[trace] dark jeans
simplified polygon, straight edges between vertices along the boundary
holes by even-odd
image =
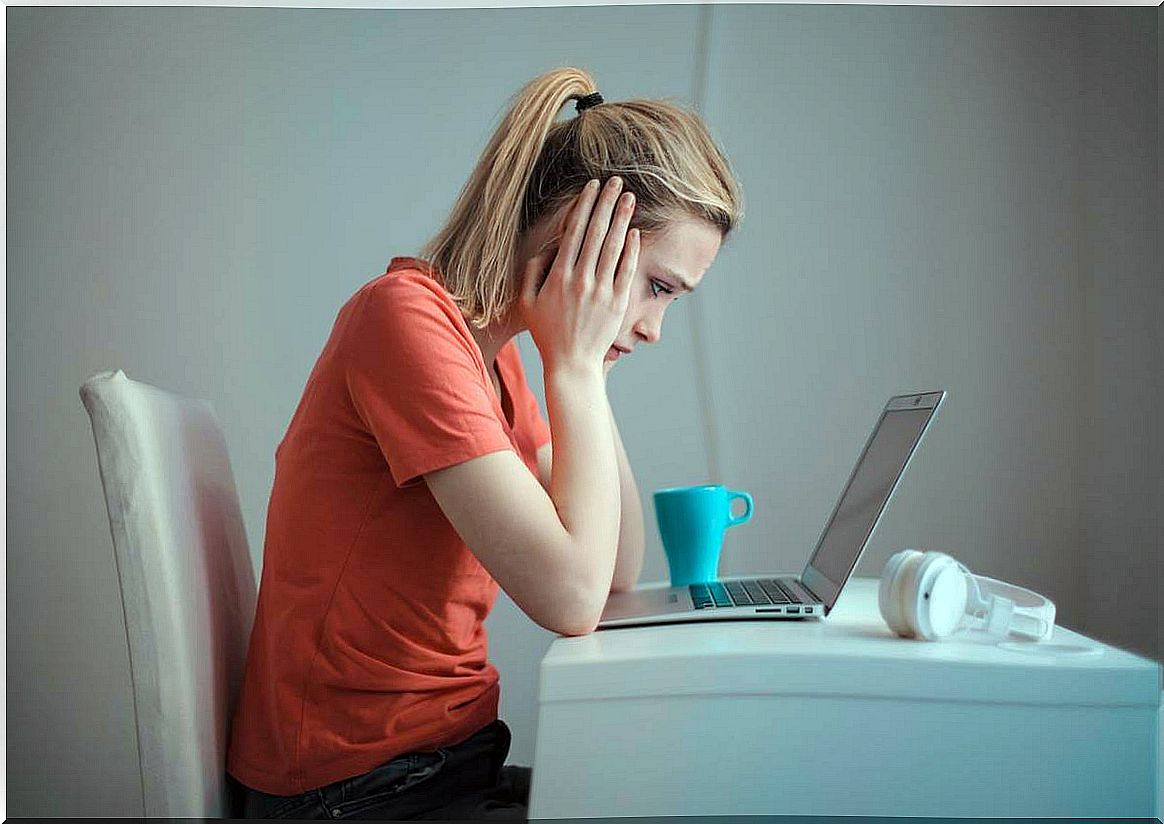
[[[526,819],[531,772],[528,767],[502,766],[510,748],[511,734],[505,723],[498,719],[459,744],[433,751],[405,753],[365,773],[293,796],[275,796],[235,783],[243,818],[326,819],[446,819],[491,818]]]

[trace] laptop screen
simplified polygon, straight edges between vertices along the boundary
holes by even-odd
[[[811,574],[812,567],[833,586],[817,586],[817,592],[830,608],[837,594],[851,573],[935,409],[922,407],[910,409],[888,409],[884,411],[805,570],[805,578],[809,580],[819,577]]]

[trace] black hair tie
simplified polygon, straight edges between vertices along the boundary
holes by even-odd
[[[598,91],[580,98],[576,102],[576,112],[580,114],[587,109],[604,102],[602,95]]]

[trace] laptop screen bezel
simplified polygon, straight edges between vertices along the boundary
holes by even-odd
[[[935,419],[939,408],[946,397],[946,391],[933,391],[894,396],[887,403],[881,412],[844,487],[821,533],[801,576],[801,581],[823,603],[826,616],[830,612],[841,590],[855,568],[889,505],[919,445]],[[814,566],[814,562],[855,477],[887,415],[894,411],[909,411],[929,409],[930,414],[914,441],[886,499],[851,563],[840,581],[833,581]]]

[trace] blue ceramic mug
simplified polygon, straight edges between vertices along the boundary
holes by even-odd
[[[671,586],[682,586],[715,580],[725,531],[729,527],[745,523],[752,517],[753,501],[749,493],[728,489],[720,484],[659,489],[653,495],[658,526],[670,570]],[[731,507],[734,499],[743,499],[746,508],[741,516],[732,516]]]

